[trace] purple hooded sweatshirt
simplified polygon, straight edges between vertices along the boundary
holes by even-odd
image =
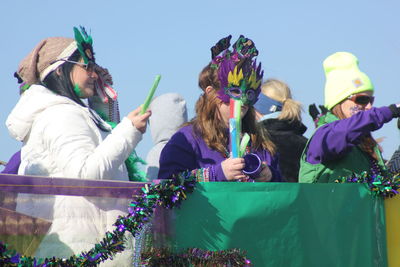
[[[184,171],[192,170],[202,168],[209,168],[210,181],[227,181],[222,169],[221,164],[226,158],[219,152],[211,149],[207,146],[202,138],[196,136],[193,132],[192,124],[182,128],[173,135],[162,151],[160,157],[160,166],[158,178],[161,179],[167,179],[171,178],[173,174],[177,174]],[[265,150],[250,151],[256,154],[260,157],[261,161],[266,162],[272,173],[272,178],[271,182],[281,182],[281,175],[279,171],[277,156],[273,156]]]
[[[369,110],[358,112],[349,118],[335,121],[324,125],[317,129],[310,142],[309,143],[306,161],[312,164],[324,163],[330,161],[340,158],[347,154],[355,146],[359,143],[362,136],[379,129],[386,123],[392,120],[393,114],[389,107],[374,108]]]

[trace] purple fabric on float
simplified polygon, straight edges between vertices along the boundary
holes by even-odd
[[[350,151],[353,147],[359,143],[359,138],[364,135],[379,129],[393,118],[393,115],[389,107],[381,107],[379,108],[372,108],[369,110],[359,112],[349,118],[336,121],[324,125],[317,129],[310,142],[308,147],[306,161],[312,164],[324,163],[342,157]]]
[[[5,191],[21,193],[60,195],[87,196],[103,197],[122,198],[126,198],[131,199],[134,195],[138,195],[142,192],[141,188],[147,183],[126,182],[124,181],[100,180],[74,179],[70,178],[57,178],[49,177],[29,176],[2,174],[0,174],[0,192]]]
[[[18,151],[10,158],[7,164],[1,173],[8,174],[18,174],[18,170],[21,162],[21,151]]]
[[[201,168],[210,168],[210,181],[227,181],[224,174],[220,163],[226,159],[221,153],[210,149],[206,144],[203,139],[194,135],[192,125],[181,128],[177,133],[175,133],[171,138],[162,151],[160,157],[159,179],[168,179],[172,177],[172,175],[185,171]],[[251,151],[260,157],[261,161],[265,161],[271,170],[273,177],[272,182],[281,182],[281,177],[278,166],[278,161],[276,156],[272,156],[267,150],[259,150],[257,151]]]

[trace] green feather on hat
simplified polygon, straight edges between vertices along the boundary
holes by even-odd
[[[93,40],[91,36],[87,33],[84,27],[80,26],[80,30],[76,27],[72,28],[74,29],[75,40],[77,44],[78,49],[80,53],[83,58],[85,64],[86,64],[90,61],[91,61],[95,62],[93,49],[92,44],[93,46]]]

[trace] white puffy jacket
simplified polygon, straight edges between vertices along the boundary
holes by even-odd
[[[18,173],[22,175],[38,175],[43,176],[90,179],[128,180],[128,175],[124,162],[130,154],[142,137],[141,132],[134,127],[129,119],[125,118],[110,132],[101,131],[94,122],[88,109],[77,104],[68,98],[57,95],[41,85],[32,85],[21,97],[19,101],[8,117],[6,124],[11,135],[16,139],[24,142],[21,151],[21,164]],[[91,197],[59,196],[54,197],[25,194],[19,194],[17,202],[17,211],[33,216],[42,218],[52,221],[52,226],[36,252],[36,257],[47,257],[51,256],[66,257],[91,249],[93,245],[102,239],[106,231],[113,229],[112,225],[117,217],[127,210],[127,200],[107,199],[102,199]],[[132,244],[128,245],[126,252],[120,254],[112,261],[108,261],[103,265],[116,266],[132,266]],[[105,122],[104,127],[110,127]]]

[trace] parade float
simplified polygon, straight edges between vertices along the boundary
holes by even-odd
[[[152,183],[115,181],[0,174],[0,266],[96,266],[104,262],[112,262],[114,256],[124,251],[131,241],[125,238],[128,232],[135,236],[133,266],[364,266],[400,266],[400,232],[396,223],[400,221],[400,201],[397,195],[400,184],[398,175],[388,177],[375,174],[371,176],[366,173],[341,178],[334,183],[317,184],[236,182],[198,182],[193,172],[187,171],[165,180]],[[101,199],[100,203],[110,207],[109,201],[121,214],[113,224],[113,229],[105,232],[102,238],[89,249],[63,258],[54,256],[45,258],[36,257],[37,251],[52,225],[52,214],[46,210],[53,210],[52,196],[77,196],[93,199]],[[250,174],[261,168],[261,159],[245,151],[250,138],[241,131],[241,101],[230,99],[230,157],[244,157],[246,164],[244,171]],[[22,211],[17,207],[25,194],[38,195],[33,207],[47,215],[42,217],[33,217],[28,210]],[[160,78],[158,75],[143,107],[145,111],[150,102]],[[243,73],[235,68],[227,77],[232,80],[241,81]]]
[[[175,179],[153,184],[143,183],[36,177],[1,174],[0,196],[1,232],[0,263],[4,266],[95,266],[103,261],[111,261],[112,257],[124,249],[124,232],[130,232],[136,236],[135,266],[212,266],[397,266],[400,262],[400,232],[396,226],[399,219],[400,200],[397,196],[399,178],[370,177],[366,174],[346,179],[335,184],[255,183],[197,183],[188,173]],[[126,209],[115,223],[113,231],[104,233],[104,237],[92,249],[66,259],[54,258],[39,259],[34,257],[35,251],[44,235],[51,225],[51,221],[41,218],[33,218],[15,211],[15,195],[27,193],[42,195],[68,195],[117,199],[126,204]]]
[[[0,174],[0,266],[96,266],[103,262],[110,261],[128,245],[124,235],[129,232],[135,236],[133,266],[369,266],[400,266],[400,232],[396,226],[400,218],[400,201],[397,195],[400,184],[398,175],[386,177],[364,173],[340,179],[336,183],[318,184],[235,182],[198,182],[193,172],[187,171],[170,179],[150,183],[29,176]],[[100,198],[104,201],[111,201],[121,213],[110,231],[104,233],[104,237],[90,249],[64,258],[53,257],[37,258],[35,253],[52,224],[51,215],[44,218],[34,217],[18,210],[17,197],[25,194],[44,196],[80,196],[90,198]],[[251,172],[260,167],[260,161],[245,152],[249,137],[240,132],[240,101],[232,100],[230,125],[231,157],[246,157],[246,171]],[[49,208],[49,203],[39,201],[34,205],[38,209]],[[146,101],[147,106],[160,78],[156,76],[156,81]]]

